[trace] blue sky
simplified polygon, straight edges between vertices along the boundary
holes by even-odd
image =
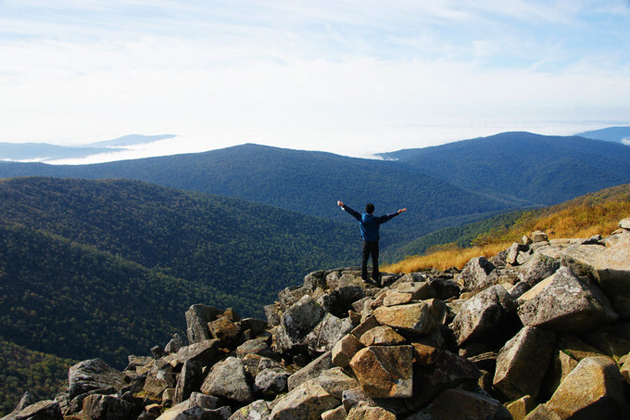
[[[128,134],[176,134],[176,139],[143,146],[116,158],[208,150],[237,144],[256,143],[358,156],[410,147],[422,147],[512,130],[564,135],[615,125],[630,125],[630,1],[525,1],[511,0],[395,1],[303,1],[37,0],[0,0],[0,137],[0,142],[44,142],[73,145],[112,139]]]

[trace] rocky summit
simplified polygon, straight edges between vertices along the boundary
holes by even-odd
[[[194,305],[186,312],[187,338],[175,334],[168,344],[151,349],[151,356],[129,356],[129,366],[121,373],[98,359],[82,361],[69,370],[67,391],[48,401],[35,402],[28,392],[14,412],[3,419],[139,420],[386,419],[430,420],[487,419],[630,419],[627,395],[630,383],[630,219],[622,220],[619,230],[608,237],[550,240],[541,232],[535,232],[491,259],[474,258],[462,270],[430,271],[399,275],[384,275],[381,286],[363,283],[356,268],[343,268],[309,273],[301,286],[280,291],[277,302],[264,308],[268,320],[242,319],[233,309],[222,310],[201,304]]]

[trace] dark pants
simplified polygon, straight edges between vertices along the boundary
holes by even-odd
[[[368,280],[368,274],[367,265],[369,257],[371,256],[373,265],[372,276],[373,279],[378,280],[380,276],[378,264],[379,252],[379,242],[370,242],[364,241],[362,247],[362,261],[361,276],[363,280]]]

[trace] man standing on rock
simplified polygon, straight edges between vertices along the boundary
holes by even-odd
[[[380,230],[380,225],[384,223],[403,212],[407,210],[406,208],[400,209],[396,212],[376,217],[373,214],[375,206],[371,203],[367,204],[365,208],[366,213],[362,214],[345,205],[341,200],[336,203],[345,211],[346,211],[359,221],[361,236],[363,240],[362,251],[361,277],[364,282],[368,282],[368,274],[367,265],[369,257],[371,256],[373,266],[372,277],[375,282],[380,285],[380,275],[378,265]]]

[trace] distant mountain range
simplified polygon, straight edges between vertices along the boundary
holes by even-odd
[[[85,165],[49,165],[41,163],[0,162],[0,178],[32,175],[92,179],[122,178],[138,180],[180,189],[239,198],[341,222],[352,222],[351,218],[339,210],[335,203],[340,199],[360,210],[367,201],[376,203],[376,212],[386,213],[405,206],[411,211],[391,222],[384,230],[383,245],[386,252],[438,229],[479,220],[513,209],[551,205],[591,192],[630,181],[630,148],[622,144],[578,137],[546,136],[522,132],[512,132],[433,147],[402,150],[381,155],[385,160],[349,158],[328,153],[291,150],[250,144],[207,152]]]
[[[621,126],[619,127],[611,127],[603,129],[591,131],[588,131],[581,133],[575,135],[579,136],[594,139],[616,142],[622,143],[626,145],[630,145],[630,127],[626,126]]]
[[[507,132],[488,137],[462,141],[434,147],[401,150],[396,152],[382,154],[382,158],[394,160],[404,166],[448,182],[456,186],[498,199],[519,201],[524,205],[553,205],[590,192],[625,183],[630,182],[630,147],[620,144],[574,136],[567,137],[546,136],[523,132]]]
[[[11,161],[32,161],[43,162],[66,159],[76,159],[106,153],[111,153],[124,150],[128,146],[149,143],[176,137],[170,134],[147,136],[143,135],[134,134],[121,137],[116,139],[98,142],[77,146],[63,146],[44,143],[0,143],[0,160]]]
[[[162,140],[170,139],[176,137],[176,136],[172,134],[156,135],[150,135],[130,134],[115,139],[92,143],[87,146],[96,147],[122,147],[150,143]]]
[[[87,165],[48,165],[40,163],[0,162],[0,177],[9,177],[33,175],[93,179],[121,178],[139,180],[175,188],[239,198],[346,223],[354,220],[339,209],[335,201],[342,200],[359,211],[367,202],[374,201],[377,213],[391,212],[406,206],[409,212],[389,223],[383,238],[384,247],[407,241],[438,228],[486,217],[514,206],[515,200],[500,200],[456,187],[449,183],[394,162],[350,158],[327,153],[290,150],[249,144],[209,152]]]

